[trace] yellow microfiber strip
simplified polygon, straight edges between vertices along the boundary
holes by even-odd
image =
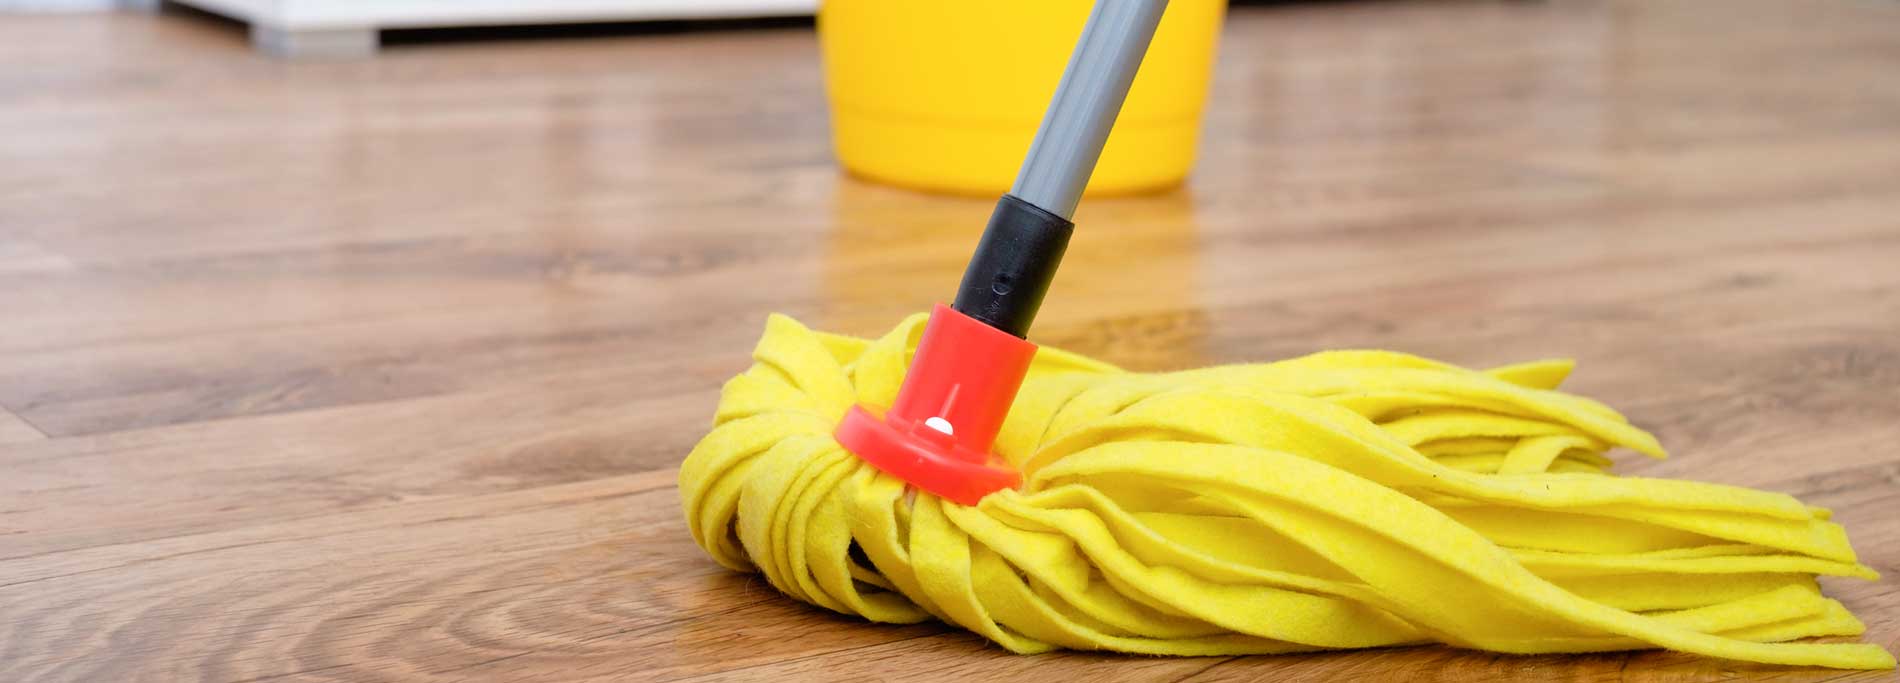
[[[1663,458],[1657,440],[1603,404],[1555,390],[1572,368],[1568,361],[1539,361],[1479,372],[1389,351],[1327,352],[1279,362],[1156,374],[1133,373],[1056,349],[1040,349],[995,446],[1024,475],[1022,489],[998,491],[971,508],[922,493],[860,461],[830,436],[853,404],[888,406],[893,402],[926,318],[918,314],[876,341],[813,332],[788,317],[771,316],[751,368],[726,384],[712,430],[689,454],[679,473],[685,515],[697,544],[727,568],[760,572],[781,592],[816,606],[891,624],[940,618],[1022,654],[1064,648],[1170,655],[1226,655],[1440,643],[1512,654],[1660,648],[1761,663],[1858,669],[1892,669],[1895,659],[1875,644],[1786,641],[1863,633],[1862,623],[1816,588],[1816,575],[1873,578],[1827,513],[1786,495],[1696,482],[1611,476],[1603,452],[1616,446]]]

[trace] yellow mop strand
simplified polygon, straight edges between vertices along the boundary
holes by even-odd
[[[1819,594],[1816,575],[1873,578],[1826,512],[1785,495],[1712,484],[1609,476],[1603,451],[1620,446],[1662,458],[1656,439],[1600,403],[1554,390],[1572,367],[1565,361],[1542,361],[1478,372],[1388,351],[1327,352],[1281,362],[1140,375],[1050,348],[1039,351],[995,447],[1024,474],[1023,489],[998,491],[971,508],[913,491],[839,447],[831,432],[853,404],[890,405],[925,321],[920,314],[876,341],[813,332],[784,316],[771,317],[750,369],[726,384],[713,428],[685,460],[679,477],[684,509],[696,541],[723,566],[762,573],[778,590],[807,603],[885,623],[943,619],[1022,654],[1064,648],[1172,655],[1274,653],[1432,643],[1509,653],[1581,652],[1657,648],[1763,663],[1859,669],[1893,668],[1896,660],[1876,644],[1784,642],[1806,637],[1859,635],[1865,627],[1839,603]]]

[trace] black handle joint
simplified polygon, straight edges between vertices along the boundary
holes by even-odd
[[[1006,193],[998,202],[961,283],[952,308],[1005,332],[1024,339],[1049,288],[1073,230],[1073,222]]]

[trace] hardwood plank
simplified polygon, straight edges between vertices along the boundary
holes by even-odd
[[[815,39],[800,29],[421,45],[358,62],[282,63],[254,56],[233,27],[186,17],[130,15],[0,18],[0,210],[0,574],[0,680],[803,679],[1095,677],[1193,681],[1367,677],[1830,680],[1841,673],[1760,667],[1661,653],[1513,658],[1434,647],[1285,657],[1154,659],[1072,652],[1019,658],[944,626],[882,627],[808,608],[704,559],[682,528],[672,469],[706,426],[719,384],[742,367],[767,311],[785,311],[822,328],[872,335],[949,293],[992,199],[922,196],[842,177],[832,164]],[[1765,487],[1834,509],[1871,567],[1900,572],[1900,421],[1900,99],[1900,8],[1862,2],[1327,3],[1233,8],[1194,179],[1170,194],[1086,201],[1080,231],[1036,330],[1037,339],[1144,370],[1269,359],[1336,347],[1385,346],[1476,366],[1559,355],[1582,361],[1571,387],[1622,408],[1673,450],[1664,462],[1619,453],[1621,471]],[[1900,650],[1900,595],[1890,581],[1823,583],[1869,625],[1866,640]]]
[[[323,309],[347,316],[330,323],[297,308],[271,306],[276,316],[318,318],[297,325],[270,324],[212,335],[190,334],[103,344],[16,350],[0,363],[0,396],[61,435],[441,391],[542,369],[539,363],[588,363],[593,349],[627,342],[650,330],[690,324],[736,341],[754,332],[756,316],[728,316],[711,321],[668,291],[685,288],[679,277],[713,278],[736,271],[797,281],[796,249],[729,255],[706,271],[672,276],[642,273],[639,254],[594,253],[561,267],[561,256],[530,244],[499,245],[467,258],[570,268],[578,275],[511,283],[509,272],[474,275],[521,294],[523,305],[495,306],[496,300],[516,300],[474,284],[439,287],[459,275],[428,275],[440,254],[415,246],[413,255],[366,254],[360,262],[309,270],[274,257],[254,266],[225,259],[175,270],[147,290],[154,297],[189,299],[189,292],[247,291],[250,278],[269,278],[274,288],[306,289]],[[1177,231],[1192,219],[1181,213],[1143,216],[1145,223],[1105,221],[1123,239],[1075,249],[1076,275],[1055,292],[1049,324],[1060,342],[1062,327],[1111,314],[1174,309],[1182,290],[1145,286],[1156,281],[1198,287],[1210,306],[1285,300],[1343,290],[1313,277],[1348,281],[1370,267],[1384,270],[1375,290],[1345,290],[1356,296],[1428,292],[1442,282],[1468,288],[1534,271],[1542,277],[1593,278],[1605,267],[1628,269],[1641,286],[1678,284],[1672,261],[1690,254],[1719,264],[1745,257],[1798,278],[1807,265],[1769,252],[1834,237],[1835,249],[1896,251],[1900,244],[1878,239],[1886,228],[1878,216],[1892,201],[1851,195],[1776,202],[1769,207],[1725,196],[1722,208],[1637,208],[1613,230],[1595,228],[1601,213],[1540,215],[1550,230],[1527,233],[1510,228],[1521,222],[1464,223],[1435,244],[1402,251],[1381,247],[1433,220],[1319,223],[1313,230],[1282,230],[1278,239],[1214,229],[1200,233],[1201,246],[1218,248],[1215,259],[1181,248],[1195,236]],[[821,312],[822,319],[869,333],[909,310],[918,310],[957,275],[956,248],[965,236],[948,235],[903,249],[838,239],[821,273],[848,285],[894,261],[908,266],[890,275],[894,290],[835,288],[734,292],[709,298],[724,310],[766,307]],[[1393,261],[1397,254],[1419,255],[1423,248],[1434,260],[1497,263],[1511,268],[1488,276]],[[1583,230],[1637,249],[1649,260],[1634,265],[1620,251],[1568,249]],[[345,304],[364,297],[443,307],[383,316]],[[127,284],[99,271],[73,277],[75,286],[106,296]],[[125,315],[77,315],[50,302],[85,298],[79,291],[49,292],[47,311],[92,322],[123,320]],[[1262,283],[1249,264],[1271,257],[1313,266],[1282,268],[1282,279]],[[360,292],[330,284],[340,272],[387,272],[395,285],[374,276]],[[1879,281],[1872,270],[1824,272],[1832,287]],[[1129,239],[1160,249],[1168,258],[1130,260]],[[179,360],[209,355],[221,364],[185,369]],[[163,325],[184,319],[159,309],[141,314]],[[449,301],[456,292],[485,291],[465,308]],[[1809,232],[1791,240],[1784,226],[1804,221]],[[1721,227],[1700,232],[1674,229],[1689,221]],[[1255,349],[1238,349],[1223,360],[1261,357]],[[332,254],[308,253],[299,260],[336,262]],[[1613,294],[1642,298],[1650,293],[1618,289]],[[686,349],[654,348],[659,353],[692,353]],[[822,315],[831,309],[851,309],[847,315]],[[222,307],[203,312],[220,321]],[[1127,278],[1133,268],[1153,277]]]
[[[679,516],[673,469],[488,496],[468,496],[74,553],[54,553],[11,562],[0,583],[1,675],[12,680],[32,671],[55,679],[94,680],[132,675],[229,680],[308,674],[415,678],[570,676],[672,676],[908,639],[944,630],[940,626],[885,628],[816,614],[759,584],[702,561]],[[777,629],[747,626],[789,622],[811,629],[797,638],[783,638]],[[296,577],[295,589],[271,577]]]
[[[711,388],[686,389],[655,382],[652,367],[630,371],[601,370],[548,379],[536,391],[484,392],[220,421],[19,445],[0,453],[0,467],[11,473],[2,485],[12,508],[0,515],[10,529],[31,529],[34,533],[0,537],[0,559],[203,533],[258,523],[448,497],[485,494],[671,466],[690,448],[706,425],[717,395]],[[110,491],[138,489],[139,496],[112,496]],[[722,381],[701,376],[691,382],[702,385]]]
[[[41,271],[71,268],[73,262],[34,243],[12,239],[0,239],[0,272],[11,271]]]

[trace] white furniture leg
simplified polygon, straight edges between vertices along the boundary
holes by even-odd
[[[254,23],[250,27],[251,40],[254,47],[263,52],[280,57],[300,59],[311,58],[354,58],[374,55],[379,48],[379,34],[376,28],[363,27],[311,29],[307,28],[287,29]]]

